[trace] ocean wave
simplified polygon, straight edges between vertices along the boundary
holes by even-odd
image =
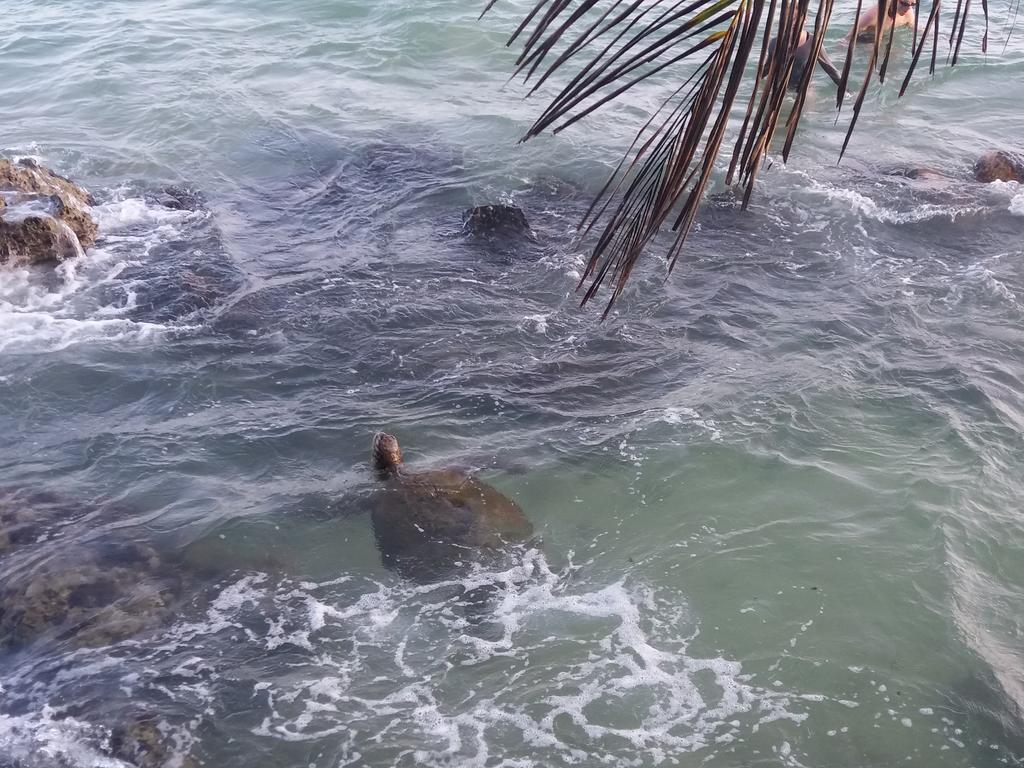
[[[954,220],[960,217],[982,214],[988,210],[985,206],[942,203],[923,203],[906,210],[891,208],[852,188],[836,187],[812,181],[812,189],[821,194],[831,202],[836,202],[849,207],[850,211],[859,215],[882,223],[899,225],[914,224],[940,219]]]

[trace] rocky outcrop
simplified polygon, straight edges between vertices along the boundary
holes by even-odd
[[[999,181],[1024,183],[1024,157],[1011,153],[999,150],[993,150],[985,153],[979,158],[974,167],[974,174],[977,181],[984,183]]]
[[[0,219],[0,263],[27,264],[58,262],[82,254],[80,242],[71,228],[58,217],[45,213],[22,216],[6,216]],[[7,209],[8,214],[17,208],[13,206]]]
[[[510,205],[499,204],[478,206],[463,212],[463,228],[465,233],[476,236],[489,238],[506,236],[531,237],[532,233],[529,223],[522,209]]]
[[[29,159],[22,159],[16,163],[0,158],[0,263],[34,264],[58,262],[80,254],[97,240],[97,225],[89,212],[95,201],[85,189]]]

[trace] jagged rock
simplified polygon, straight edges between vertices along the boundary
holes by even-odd
[[[1011,153],[999,150],[993,150],[985,153],[979,158],[974,167],[974,174],[977,181],[984,183],[992,182],[997,180],[1006,182],[1013,181],[1024,184],[1024,157]]]
[[[50,563],[25,579],[4,589],[2,593],[3,605],[0,609],[0,647],[15,649],[45,637],[70,643],[75,647],[102,647],[159,626],[170,618],[177,587],[172,575],[159,572],[159,564],[153,565],[156,556],[139,551],[137,561],[112,563],[108,558],[84,558],[73,563]]]
[[[91,246],[96,240],[97,226],[88,209],[95,201],[85,189],[31,160],[23,159],[15,163],[0,157],[0,262],[42,263],[59,261],[81,253],[81,249]]]
[[[499,236],[530,237],[532,233],[529,223],[522,209],[510,205],[499,204],[478,206],[464,212],[463,217],[464,232],[472,235],[491,238]]]
[[[58,262],[81,254],[81,248],[72,229],[60,219],[46,214],[25,216],[20,218],[0,217],[0,263],[25,264],[48,263]]]

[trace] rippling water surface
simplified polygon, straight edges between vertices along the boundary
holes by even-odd
[[[959,67],[919,79],[900,102],[893,82],[869,100],[847,159],[835,165],[845,125],[835,125],[826,81],[818,82],[793,159],[766,172],[750,212],[717,187],[682,263],[669,280],[653,253],[615,313],[603,324],[573,293],[584,259],[572,229],[659,91],[645,91],[561,136],[515,145],[540,106],[506,81],[515,54],[502,45],[527,3],[505,0],[480,24],[477,4],[452,0],[46,3],[7,0],[0,54],[4,154],[33,157],[91,187],[103,238],[86,257],[51,271],[5,269],[0,277],[0,510],[9,529],[0,560],[0,765],[122,766],[116,735],[140,720],[155,724],[160,744],[139,765],[279,766],[1013,766],[1024,760],[1024,193],[1016,185],[968,183],[971,162],[988,147],[1021,148],[1024,36],[1002,47],[1011,9],[994,6],[990,54],[980,54],[980,24]],[[525,509],[544,541],[505,562],[437,582],[404,580],[382,567],[368,519],[377,485],[367,466],[370,434],[381,428],[400,436],[410,464],[471,466]],[[527,211],[536,240],[483,242],[461,234],[461,211],[481,202],[513,202]],[[31,625],[31,611],[70,594],[89,610],[106,605],[103,589],[121,597],[87,627],[90,643],[61,625]],[[938,185],[885,174],[903,165],[940,168],[954,179]]]

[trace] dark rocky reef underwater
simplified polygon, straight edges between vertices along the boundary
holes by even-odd
[[[24,658],[32,666],[44,659],[72,658],[89,649],[113,648],[168,625],[187,603],[192,586],[174,558],[151,546],[122,537],[108,525],[118,509],[103,511],[55,493],[26,489],[0,489],[0,665]],[[114,721],[96,723],[94,711],[69,702],[62,716],[93,725],[107,736],[99,739],[108,755],[141,768],[160,768],[171,765],[193,765],[190,759],[177,756],[152,713],[130,712]],[[31,699],[30,691],[9,690],[5,703],[10,715],[33,711],[29,703],[17,704],[22,694]],[[0,766],[39,765],[33,758],[26,763],[14,756],[9,763],[0,758]]]

